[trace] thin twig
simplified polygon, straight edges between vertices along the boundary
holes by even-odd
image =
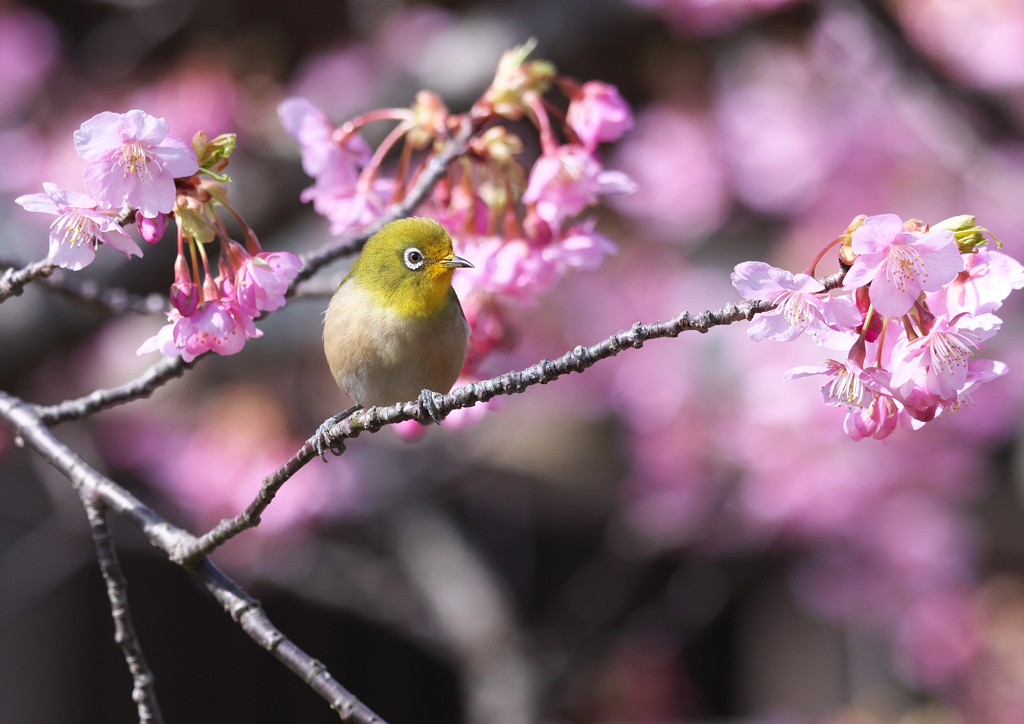
[[[47,462],[67,477],[83,499],[104,505],[126,518],[142,531],[153,545],[169,555],[195,539],[190,533],[171,524],[125,489],[95,470],[68,446],[55,437],[39,417],[34,406],[0,390],[0,419],[14,432],[15,439],[35,450]],[[385,724],[382,720],[334,679],[323,664],[305,653],[273,625],[257,602],[207,559],[201,559],[188,569],[215,596],[222,606],[250,637],[301,678],[336,710],[343,721],[359,724]]]
[[[391,206],[387,212],[357,235],[343,240],[312,253],[302,255],[303,266],[296,277],[291,283],[287,296],[293,296],[298,285],[310,277],[324,265],[342,256],[359,252],[368,240],[387,223],[411,215],[432,191],[437,182],[444,176],[450,163],[456,158],[466,152],[469,140],[476,129],[473,122],[469,118],[465,118],[455,136],[447,141],[439,152],[427,161],[415,184],[401,201]]]
[[[110,389],[99,389],[83,397],[65,401],[52,406],[35,406],[35,413],[44,424],[53,425],[64,421],[82,418],[104,409],[149,396],[157,389],[169,380],[179,377],[195,363],[187,363],[180,357],[162,359],[151,367],[140,377],[124,385]]]
[[[572,372],[581,372],[600,360],[610,358],[629,348],[640,348],[647,340],[677,336],[684,331],[706,332],[711,328],[753,318],[756,314],[770,311],[776,305],[763,301],[746,301],[737,305],[729,304],[717,311],[704,311],[695,316],[685,312],[671,320],[648,325],[637,322],[627,331],[622,331],[591,347],[578,346],[554,361],[544,360],[520,372],[512,372],[484,381],[457,388],[446,395],[434,394],[436,410],[442,417],[454,410],[469,407],[497,396],[519,393],[532,386],[546,383]],[[191,541],[178,551],[176,560],[185,565],[202,558],[242,531],[257,526],[261,515],[287,480],[317,455],[315,435],[275,472],[263,479],[259,492],[247,507],[233,519],[224,519],[210,531]],[[410,420],[428,423],[432,420],[421,401],[417,400],[382,408],[374,407],[356,412],[330,429],[327,444],[344,452],[344,440],[356,437],[363,431],[376,432],[384,426]],[[829,290],[841,285],[845,273],[841,272],[821,280]]]
[[[27,284],[37,279],[46,277],[53,273],[55,266],[48,258],[31,263],[21,268],[8,268],[0,277],[0,303],[11,297],[20,295]]]
[[[136,703],[140,724],[163,724],[163,718],[156,697],[153,675],[147,664],[132,621],[127,594],[127,583],[118,559],[106,518],[105,506],[86,502],[85,505],[101,571],[105,581],[115,628],[115,641],[121,648],[133,680],[132,698]]]

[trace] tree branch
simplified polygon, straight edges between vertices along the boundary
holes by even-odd
[[[342,256],[359,252],[368,240],[386,224],[398,219],[410,216],[432,191],[436,184],[446,172],[449,164],[456,158],[466,152],[468,142],[476,129],[472,120],[465,117],[457,134],[446,142],[440,151],[428,161],[413,186],[401,201],[391,206],[387,212],[357,235],[340,241],[315,252],[302,255],[303,267],[291,283],[287,296],[293,296],[298,285],[310,277],[324,265]]]
[[[84,501],[101,571],[106,583],[115,629],[115,641],[121,648],[133,680],[132,699],[136,702],[140,724],[163,724],[163,718],[156,697],[153,675],[146,662],[132,622],[127,593],[127,582],[120,565],[106,519],[105,506],[92,504]]]
[[[9,268],[0,277],[0,303],[11,297],[20,295],[27,284],[37,279],[46,277],[53,273],[55,266],[48,258],[27,265],[19,269]]]
[[[98,389],[83,397],[65,401],[51,406],[35,406],[35,414],[46,425],[53,425],[64,421],[82,418],[104,409],[129,402],[133,400],[148,397],[157,389],[169,380],[182,376],[195,362],[187,363],[180,357],[162,359],[151,367],[140,377],[124,385],[110,389]]]
[[[773,303],[757,300],[728,305],[717,311],[704,311],[695,316],[685,311],[671,320],[648,325],[638,322],[628,331],[622,331],[591,347],[578,346],[554,361],[544,360],[526,369],[454,389],[446,395],[433,394],[437,413],[444,416],[454,410],[469,407],[497,396],[519,393],[532,386],[546,383],[572,372],[581,372],[598,361],[612,357],[629,348],[640,348],[647,340],[677,336],[684,331],[706,332],[711,328],[751,319],[757,314],[775,309]],[[184,566],[199,560],[242,531],[259,525],[262,513],[269,505],[282,485],[303,466],[317,456],[315,435],[275,472],[263,479],[259,492],[249,505],[233,519],[224,519],[215,527],[198,538],[194,538],[178,550],[176,560]],[[376,432],[384,426],[410,420],[428,423],[433,421],[420,400],[396,404],[386,408],[374,407],[356,412],[330,429],[327,444],[344,450],[344,440],[356,437],[363,431]],[[841,285],[845,271],[820,280],[829,291]]]
[[[169,523],[129,492],[94,469],[66,445],[54,436],[37,414],[36,407],[4,392],[0,392],[0,419],[12,430],[20,444],[26,444],[69,479],[84,500],[109,507],[137,526],[154,545],[176,560],[175,551],[196,540],[191,534]],[[199,559],[188,570],[195,575],[250,637],[300,677],[338,712],[343,721],[359,724],[385,724],[382,720],[334,679],[323,664],[302,651],[272,624],[257,600],[250,596],[207,559]]]
[[[132,294],[121,288],[107,288],[90,279],[80,280],[75,276],[59,268],[54,268],[48,277],[38,277],[39,285],[46,290],[59,295],[74,303],[80,304],[110,314],[117,315],[127,312],[142,314],[154,314],[165,313],[169,308],[169,300],[156,292],[145,296]],[[0,268],[13,268],[22,267],[21,263],[8,259],[0,259]]]

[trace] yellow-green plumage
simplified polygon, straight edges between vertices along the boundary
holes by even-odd
[[[451,281],[455,268],[472,266],[453,254],[451,239],[443,228],[434,221],[412,218],[391,222],[370,239],[332,299],[325,316],[324,347],[334,380],[355,402],[365,407],[388,405],[417,398],[424,389],[446,394],[456,380],[465,360],[469,328]]]

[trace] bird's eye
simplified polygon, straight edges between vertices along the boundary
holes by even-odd
[[[418,248],[412,247],[406,250],[404,254],[404,261],[407,267],[411,270],[418,270],[424,266],[424,257],[422,252]]]

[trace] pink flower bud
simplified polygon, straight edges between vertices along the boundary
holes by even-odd
[[[572,99],[567,112],[567,122],[578,135],[582,143],[588,150],[593,151],[599,143],[617,141],[627,131],[633,127],[633,117],[629,106],[619,93],[615,86],[598,81],[590,81],[583,85],[579,96]]]
[[[158,213],[155,218],[150,218],[137,213],[136,218],[136,222],[138,230],[143,239],[148,243],[153,244],[161,239],[167,227],[168,221],[167,216],[162,213]]]
[[[187,317],[192,316],[197,310],[199,303],[199,296],[197,287],[192,281],[188,265],[183,256],[178,255],[175,264],[175,280],[170,287],[170,301],[182,316]]]

